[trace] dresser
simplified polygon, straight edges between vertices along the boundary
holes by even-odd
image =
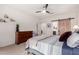
[[[19,44],[25,42],[30,38],[32,37],[32,31],[18,31],[20,32],[16,32],[16,42],[14,43]]]

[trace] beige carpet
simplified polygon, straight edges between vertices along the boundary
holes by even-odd
[[[0,47],[0,55],[25,55],[25,43],[21,43],[23,44],[15,45],[16,44],[4,47]]]

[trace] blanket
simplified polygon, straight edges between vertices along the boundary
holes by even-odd
[[[79,55],[79,48],[75,47],[76,48],[72,48],[68,46],[67,45],[65,41],[62,47],[62,55]]]
[[[53,46],[58,40],[59,39],[59,36],[52,36],[50,37],[50,36],[49,37],[48,36],[45,37],[45,36],[43,37],[43,36],[41,37],[40,36],[34,37],[33,38],[29,39],[28,44],[26,44],[26,48],[28,48],[28,47],[38,51],[46,55],[48,55],[48,54],[52,54],[53,52],[52,51],[53,51]],[[27,43],[27,42],[26,43]]]
[[[26,43],[26,48],[33,46],[35,46],[36,48],[38,41],[39,41],[43,40],[51,36],[47,35],[39,35],[41,36],[36,36],[29,39]]]

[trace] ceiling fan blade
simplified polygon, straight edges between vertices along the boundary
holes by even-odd
[[[47,3],[45,6],[46,10],[48,6],[48,5]]]
[[[42,11],[37,11],[34,13],[40,13]]]
[[[49,4],[46,4],[42,7],[45,9],[47,9],[48,5]]]
[[[54,14],[48,11],[47,10],[48,4],[46,4],[43,6],[43,10],[34,12],[37,13],[43,13]]]
[[[48,11],[46,11],[46,13],[51,13]]]
[[[54,13],[50,13],[49,11],[46,11],[46,13],[52,14]]]

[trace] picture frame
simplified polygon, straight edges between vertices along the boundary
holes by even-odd
[[[47,27],[50,28],[51,28],[51,24],[49,23],[47,23]]]

